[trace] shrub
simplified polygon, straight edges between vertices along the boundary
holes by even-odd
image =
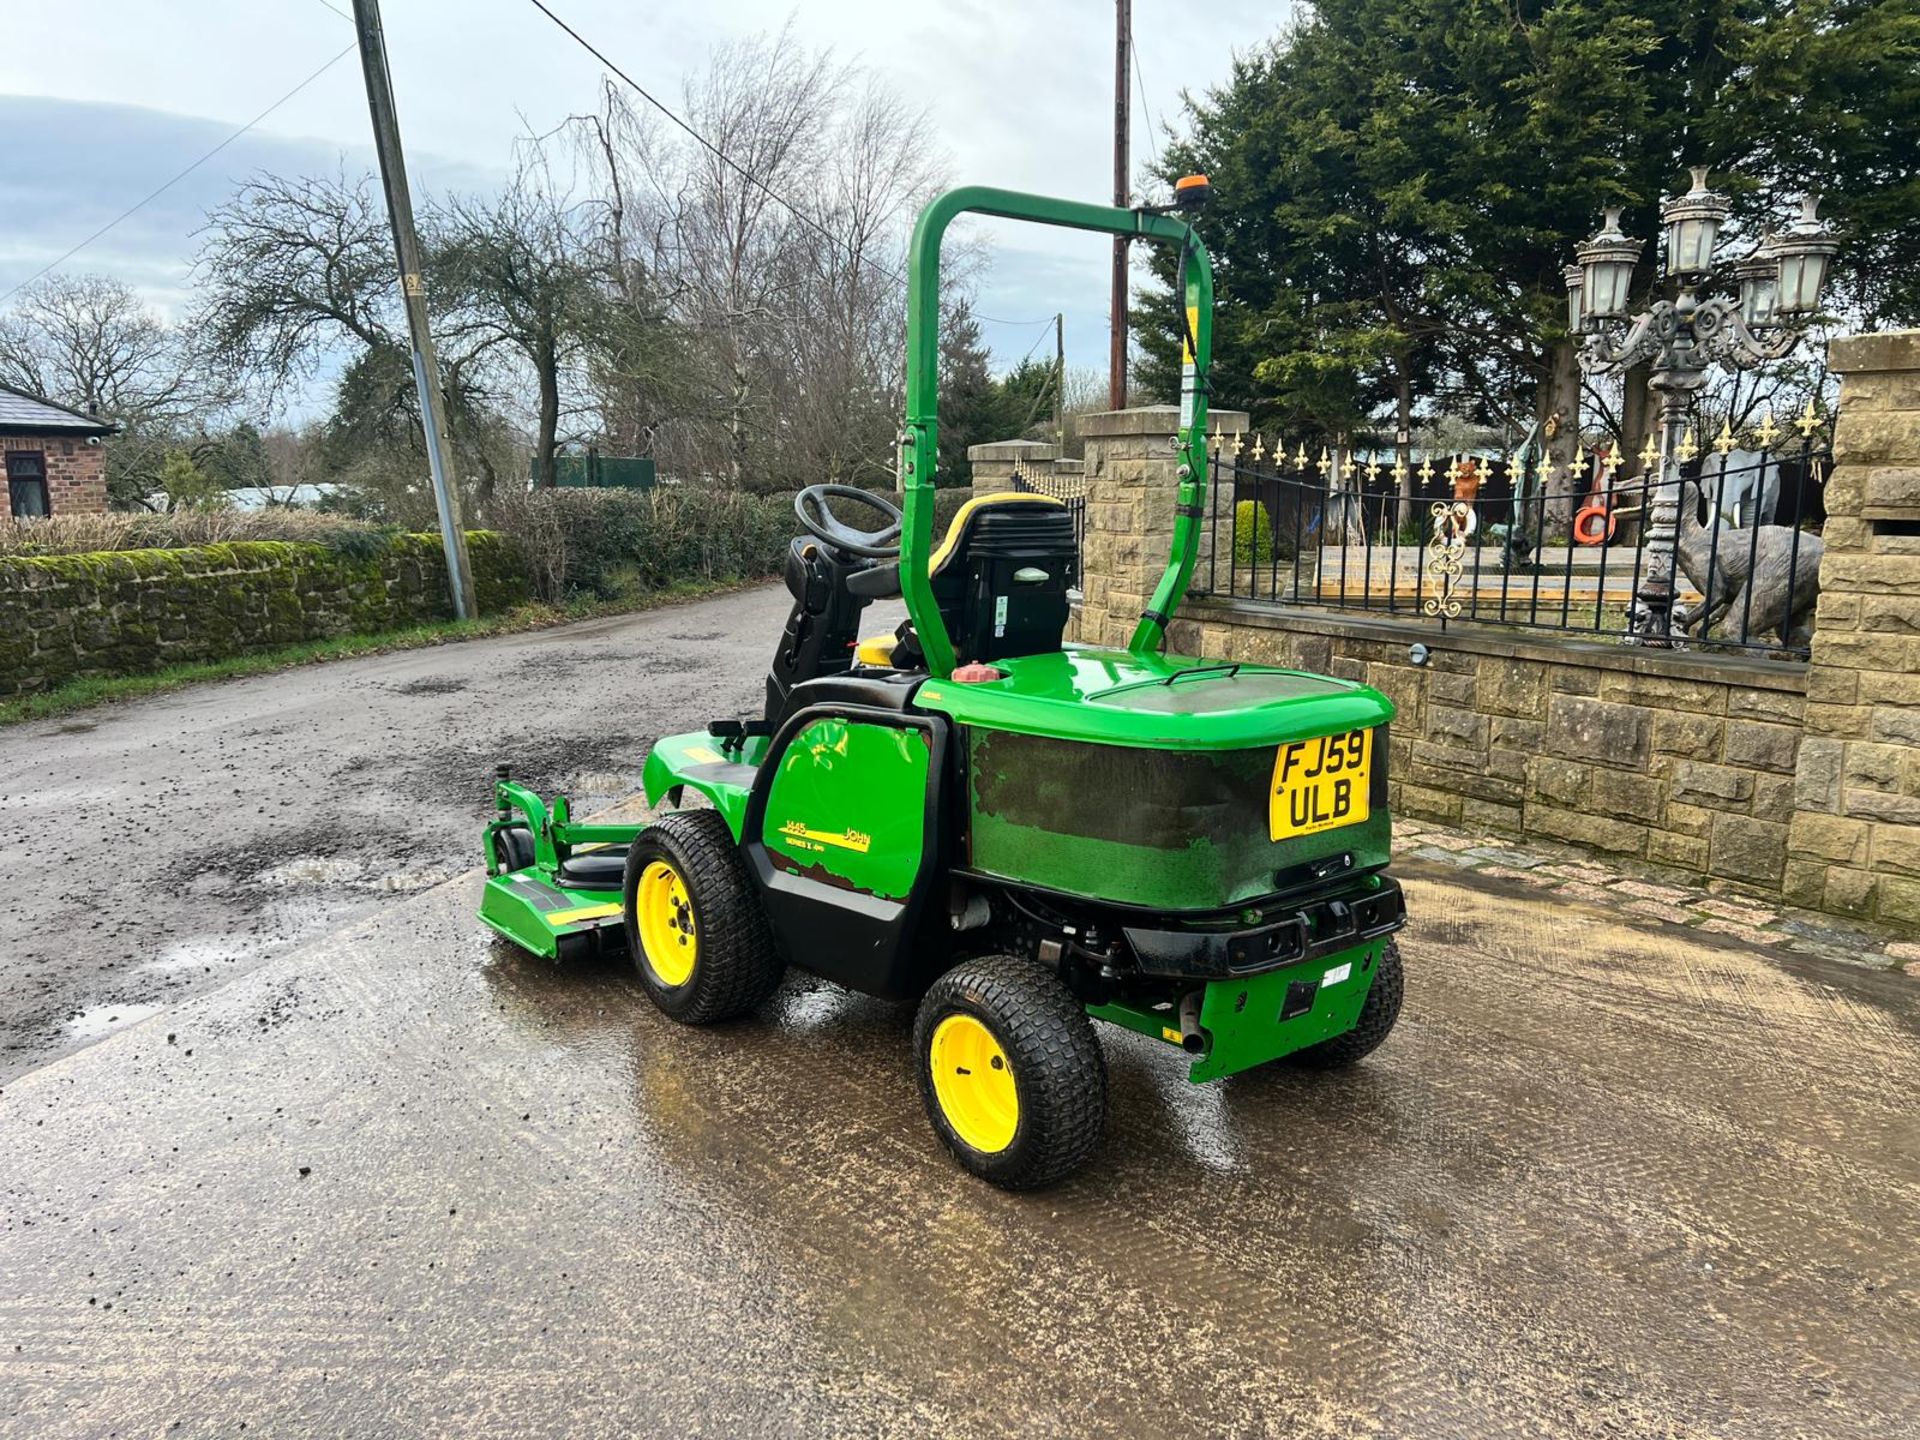
[[[526,556],[535,595],[555,603],[577,596],[612,598],[661,589],[689,581],[728,581],[771,575],[779,570],[785,546],[797,529],[789,496],[763,496],[734,491],[658,487],[645,491],[578,489],[545,490],[498,501],[494,508],[497,528],[517,540]]]
[[[581,595],[607,599],[649,592],[692,581],[727,582],[780,574],[788,542],[802,532],[790,493],[758,494],[713,488],[659,486],[649,490],[556,489],[509,497],[494,504],[495,527],[517,540],[528,559],[531,582],[537,597],[556,604]],[[936,546],[952,516],[972,493],[960,488],[935,495],[934,541]],[[848,511],[851,523],[868,523]]]
[[[1255,500],[1240,500],[1234,507],[1233,538],[1233,554],[1236,567],[1254,568],[1271,564],[1276,556],[1272,526],[1265,507]]]
[[[61,515],[29,520],[0,519],[0,555],[22,556],[80,554],[130,550],[195,548],[203,545],[244,541],[282,541],[317,544],[356,558],[369,558],[385,550],[397,530],[300,510],[273,508],[255,511],[194,510],[163,514],[138,513]]]

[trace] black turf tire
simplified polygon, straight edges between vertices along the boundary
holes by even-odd
[[[1379,966],[1355,1027],[1346,1033],[1296,1052],[1287,1059],[1307,1068],[1336,1069],[1352,1065],[1371,1053],[1386,1039],[1396,1023],[1402,1004],[1404,986],[1402,964],[1396,942],[1389,940],[1382,949]]]
[[[752,883],[724,818],[715,810],[672,811],[644,829],[630,847],[623,879],[623,917],[628,953],[644,988],[663,1014],[683,1024],[702,1025],[734,1018],[753,1010],[777,988],[784,969]],[[665,860],[678,871],[686,887],[699,940],[693,973],[679,986],[666,987],[647,965],[636,922],[635,906],[640,877],[653,860]]]
[[[536,862],[534,839],[530,828],[524,825],[514,825],[493,833],[494,858],[498,873],[512,873],[529,868]]]
[[[1007,1190],[1032,1190],[1055,1183],[1084,1163],[1100,1142],[1107,1114],[1107,1073],[1100,1044],[1088,1015],[1056,975],[1032,961],[1000,954],[963,962],[938,979],[920,1003],[913,1030],[914,1062],[921,1095],[934,1131],[957,1161],[975,1175]],[[931,1039],[941,1019],[956,1012],[971,1014],[991,1031],[1012,1068],[1020,1112],[1012,1143],[996,1153],[983,1153],[963,1141],[950,1126],[936,1097],[930,1063]]]

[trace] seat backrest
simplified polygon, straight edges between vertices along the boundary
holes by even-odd
[[[961,506],[929,564],[929,581],[960,663],[1056,651],[1061,645],[1069,613],[1068,591],[1077,581],[1078,552],[1073,515],[1060,500],[1044,495],[1012,492],[978,497]]]

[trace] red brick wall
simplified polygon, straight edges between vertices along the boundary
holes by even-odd
[[[106,481],[104,471],[105,445],[92,445],[81,439],[21,436],[0,436],[0,451],[40,451],[44,457],[51,513],[56,515],[82,513],[105,513],[108,508]]]

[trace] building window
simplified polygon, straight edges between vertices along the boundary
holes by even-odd
[[[47,516],[51,513],[43,452],[13,451],[5,456],[11,515],[18,518]]]

